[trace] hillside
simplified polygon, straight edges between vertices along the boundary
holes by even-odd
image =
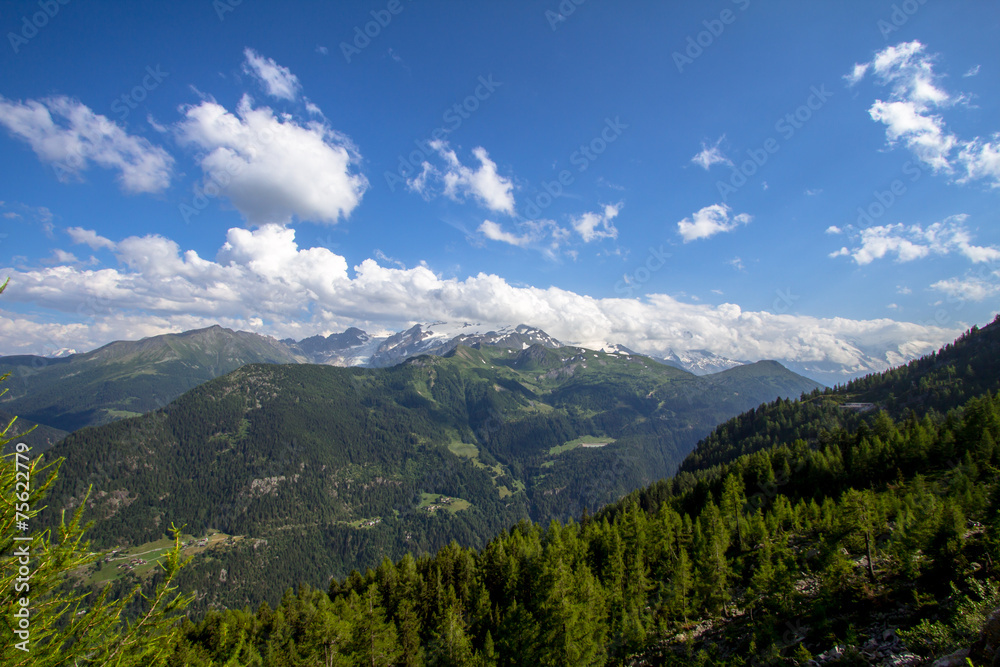
[[[950,664],[993,664],[995,647],[978,636],[989,614],[1000,605],[1000,479],[1000,395],[973,395],[945,414],[930,409],[930,394],[914,416],[895,422],[884,412],[872,413],[859,428],[833,432],[819,446],[786,443],[654,485],[577,522],[547,525],[521,523],[476,550],[451,545],[430,556],[385,559],[377,568],[331,582],[326,592],[305,586],[287,591],[275,609],[214,612],[186,627],[172,664],[209,665],[231,660],[245,665],[324,659],[362,665],[379,655],[387,664],[518,665],[683,665],[732,667],[770,665],[927,665],[962,648]],[[923,367],[932,375],[942,369],[930,363]],[[972,335],[962,346],[985,340]]]
[[[824,442],[825,434],[838,429],[857,428],[869,410],[885,410],[892,418],[901,419],[912,411],[922,415],[929,410],[945,412],[960,405],[973,396],[1000,390],[1000,316],[983,328],[974,327],[954,342],[936,352],[880,374],[866,376],[837,387],[815,392],[799,401],[779,400],[749,411],[722,424],[698,446],[682,464],[681,471],[692,472],[718,465],[741,455],[800,439],[813,444]]]
[[[31,446],[33,451],[43,451],[63,439],[68,433],[64,431],[35,423],[25,419],[18,418],[12,422],[14,416],[0,409],[0,430],[10,427],[5,436],[11,439],[10,443],[2,449],[4,454],[10,453],[17,442],[23,442]]]
[[[294,363],[306,361],[275,340],[247,332],[236,332],[215,326],[205,329],[153,337],[137,341],[117,341],[87,353],[53,359],[31,356],[0,357],[0,372],[12,372],[8,382],[9,391],[0,401],[0,408],[10,413],[65,431],[103,424],[125,417],[134,416],[162,407],[187,390],[249,363]]]
[[[778,394],[797,395],[817,385],[776,365],[764,365],[763,371],[701,377],[640,357],[535,345],[523,350],[457,347],[445,357],[421,356],[389,369],[350,369],[311,365],[249,365],[188,392],[170,405],[147,415],[73,433],[50,452],[67,459],[51,498],[53,507],[73,507],[92,483],[93,538],[98,547],[130,546],[158,539],[171,521],[196,534],[211,529],[250,538],[198,572],[241,572],[245,575],[217,592],[225,603],[260,602],[298,581],[324,582],[327,576],[376,565],[382,556],[437,549],[453,539],[474,547],[523,518],[545,521],[580,516],[670,473],[698,439],[725,418]],[[283,564],[264,581],[260,563],[274,559]]]

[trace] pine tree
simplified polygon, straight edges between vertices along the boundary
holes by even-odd
[[[876,580],[874,565],[875,548],[874,543],[877,532],[881,529],[883,523],[877,505],[877,500],[871,492],[851,489],[843,497],[843,518],[849,530],[863,536],[867,563],[867,574],[873,584]]]
[[[472,646],[471,641],[466,632],[466,624],[463,616],[462,609],[453,589],[449,587],[440,621],[435,631],[427,661],[428,665],[444,667],[457,667],[468,664],[472,657]]]
[[[352,642],[352,657],[355,664],[370,667],[385,667],[394,663],[401,653],[395,626],[385,618],[384,610],[379,603],[375,587],[369,587],[362,598],[352,591],[347,603],[355,610],[356,620]]]

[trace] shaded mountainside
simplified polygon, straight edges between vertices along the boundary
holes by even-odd
[[[700,377],[641,357],[536,345],[525,349],[456,347],[446,357],[421,356],[389,369],[352,369],[311,365],[249,365],[191,390],[166,407],[146,415],[72,433],[50,453],[66,458],[50,506],[74,507],[91,484],[91,517],[99,520],[91,534],[97,547],[130,546],[158,539],[173,522],[196,534],[211,529],[252,537],[193,570],[201,577],[225,568],[231,578],[227,584],[202,582],[214,601],[235,604],[271,599],[297,581],[323,582],[331,575],[376,565],[381,556],[435,550],[453,539],[475,547],[524,517],[542,521],[574,517],[670,474],[692,446],[723,419],[778,395],[798,395],[818,385],[766,361],[757,369]]]
[[[749,411],[722,424],[709,435],[682,464],[681,471],[692,472],[721,464],[738,456],[799,439],[812,443],[823,443],[825,434],[841,428],[857,428],[869,410],[884,410],[893,418],[900,419],[912,411],[922,414],[930,410],[944,412],[983,392],[1000,390],[1000,316],[984,328],[974,327],[953,343],[936,352],[884,373],[870,375],[824,391],[816,391],[800,400],[779,400]],[[733,372],[745,372],[746,367],[737,367]]]
[[[970,398],[946,414],[919,407],[917,415],[895,422],[884,412],[869,414],[861,428],[833,432],[823,447],[787,443],[646,488],[581,521],[544,526],[522,522],[475,550],[450,544],[433,555],[383,560],[377,568],[332,581],[326,591],[303,586],[286,592],[277,607],[212,612],[196,623],[184,624],[182,640],[169,664],[317,664],[478,665],[659,665],[729,667],[773,665],[929,665],[937,658],[971,646],[971,664],[961,658],[945,664],[995,665],[996,642],[976,641],[986,618],[1000,605],[1000,477],[1000,397],[988,393]]]
[[[12,372],[8,382],[9,392],[0,401],[0,408],[10,413],[65,431],[108,423],[120,418],[139,415],[163,406],[187,390],[249,363],[304,363],[304,358],[273,339],[246,332],[236,332],[214,325],[206,329],[153,337],[137,341],[117,341],[91,352],[53,359],[30,356],[0,357],[0,372]]]
[[[4,436],[11,440],[3,449],[4,455],[12,452],[17,443],[22,442],[28,445],[36,452],[43,451],[63,439],[69,433],[20,418],[18,418],[0,409],[0,430],[10,427]]]

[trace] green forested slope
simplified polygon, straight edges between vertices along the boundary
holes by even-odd
[[[744,378],[706,379],[646,359],[565,348],[555,351],[535,346],[522,351],[458,348],[449,357],[420,357],[389,369],[369,370],[303,365],[249,365],[190,391],[161,411],[73,433],[50,453],[67,458],[51,500],[53,507],[73,507],[92,484],[90,517],[98,520],[91,534],[97,546],[134,545],[158,539],[173,522],[196,534],[211,528],[248,538],[188,568],[189,583],[211,593],[204,601],[237,604],[275,601],[286,586],[302,581],[324,584],[328,577],[378,563],[384,553],[396,559],[407,551],[432,551],[452,540],[474,547],[523,518],[563,520],[597,508],[670,473],[698,439],[722,419],[779,393],[796,395],[816,385],[778,366]]]
[[[0,407],[10,413],[65,431],[103,424],[125,417],[139,415],[163,406],[186,391],[248,363],[290,363],[302,361],[277,341],[245,332],[236,332],[216,326],[205,329],[157,336],[137,341],[118,341],[87,353],[52,359],[34,356],[0,356],[0,373],[11,372],[8,382],[9,393],[0,400]]]
[[[883,412],[857,431],[839,431],[820,449],[782,446],[738,458],[715,472],[659,485],[656,493],[639,493],[580,523],[520,524],[478,551],[453,545],[427,557],[385,561],[377,568],[331,583],[328,594],[305,587],[288,592],[276,608],[214,613],[187,627],[174,664],[307,664],[592,665],[615,664],[735,665],[800,664],[838,645],[843,664],[871,664],[877,652],[928,660],[971,642],[986,613],[998,604],[996,560],[1000,557],[1000,447],[1000,398],[987,393],[946,414],[895,423]]]
[[[880,374],[873,374],[834,388],[816,392],[800,401],[778,400],[735,417],[713,431],[682,464],[681,471],[691,472],[717,465],[738,456],[779,444],[801,439],[813,443],[822,442],[824,434],[839,428],[856,428],[864,419],[864,412],[840,407],[846,403],[870,403],[897,419],[914,410],[921,414],[929,410],[944,412],[979,394],[1000,389],[1000,317],[983,328],[974,327],[959,339],[936,352]]]

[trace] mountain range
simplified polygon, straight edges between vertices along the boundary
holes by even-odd
[[[432,351],[384,368],[346,368],[304,363],[248,364],[186,392],[161,409],[72,433],[49,452],[66,460],[50,498],[53,507],[75,508],[92,485],[88,516],[99,520],[91,534],[97,548],[130,547],[157,540],[171,521],[197,534],[213,530],[242,537],[239,543],[214,555],[212,563],[196,564],[190,576],[199,577],[219,566],[247,575],[222,587],[217,580],[199,580],[210,602],[251,605],[274,596],[292,584],[374,566],[383,556],[438,549],[452,540],[475,546],[520,520],[565,520],[596,509],[632,490],[670,475],[691,449],[721,421],[777,397],[793,397],[818,390],[820,385],[769,361],[739,366],[712,375],[698,376],[639,355],[562,346],[539,331],[520,328],[442,341],[415,329],[400,335],[383,350],[420,349]],[[199,351],[214,371],[237,361],[258,338],[211,329],[197,337],[226,336],[228,356],[208,355],[187,336],[169,340],[173,350]],[[134,364],[182,366],[158,349],[150,358],[130,350],[131,375],[123,373],[111,386],[126,387],[132,376],[148,382],[151,372],[138,372]],[[282,562],[265,584],[257,571],[267,562]],[[323,555],[302,562],[302,550]]]
[[[250,332],[234,331],[217,326],[174,334],[160,335],[136,341],[116,341],[94,351],[51,358],[28,355],[0,357],[0,372],[11,371],[7,394],[0,399],[0,408],[60,431],[71,431],[145,413],[164,406],[187,390],[251,363],[316,364],[350,367],[385,368],[422,354],[444,355],[462,345],[473,349],[487,347],[521,350],[535,344],[555,350],[563,344],[541,330],[524,325],[494,328],[468,323],[418,325],[392,335],[372,336],[355,327],[338,334],[308,337],[300,341],[282,340]],[[726,370],[742,364],[700,351],[679,356],[673,353],[658,361],[700,375]],[[621,346],[605,345],[604,351],[631,357],[640,355]]]
[[[185,393],[163,409],[71,434],[50,451],[65,460],[48,499],[50,510],[86,507],[95,548],[127,549],[129,559],[154,552],[170,522],[201,536],[178,584],[195,594],[195,609],[229,607],[186,626],[177,664],[266,664],[285,654],[310,664],[319,657],[358,657],[376,638],[410,664],[698,664],[925,664],[964,645],[979,664],[992,664],[975,637],[1000,599],[995,563],[1000,561],[1000,491],[994,474],[1000,457],[1000,318],[924,358],[832,388],[766,402],[714,427],[704,426],[762,394],[786,393],[801,379],[776,362],[760,362],[701,377],[619,349],[609,352],[575,347],[460,345],[441,355],[422,354],[388,368],[342,368],[313,364],[249,364]],[[125,591],[144,576],[127,570],[114,591]],[[674,477],[661,473],[700,440]],[[41,528],[56,521],[58,510],[36,516]],[[89,576],[115,578],[98,565]]]

